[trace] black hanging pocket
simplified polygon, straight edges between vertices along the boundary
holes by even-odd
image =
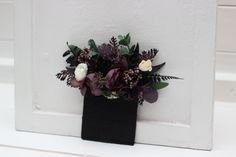
[[[115,99],[108,99],[103,96],[93,96],[90,92],[86,92],[84,99],[84,103],[82,123],[82,131],[81,135],[82,139],[102,142],[113,143],[119,144],[134,145],[135,139],[136,126],[137,116],[137,108],[138,104],[137,101],[128,101],[121,98]]]

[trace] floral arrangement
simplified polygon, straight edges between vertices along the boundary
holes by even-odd
[[[167,80],[174,79],[180,79],[177,77],[160,75],[158,72],[165,64],[153,65],[153,60],[159,51],[156,49],[151,49],[147,51],[143,50],[140,54],[139,44],[131,45],[131,38],[129,34],[123,36],[119,35],[118,38],[112,37],[108,43],[104,43],[100,45],[96,45],[95,41],[91,39],[88,42],[89,48],[82,49],[76,46],[67,43],[68,49],[63,55],[66,59],[67,67],[55,76],[62,81],[66,80],[68,86],[80,89],[83,96],[88,90],[95,96],[103,96],[109,99],[123,98],[129,101],[136,100],[141,104],[142,104],[144,100],[150,103],[156,102],[158,98],[158,90],[168,86]]]

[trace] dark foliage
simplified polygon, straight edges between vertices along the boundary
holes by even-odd
[[[140,56],[139,51],[139,45],[137,42],[136,47],[134,44],[131,48],[130,51],[132,55],[128,56],[128,61],[129,59],[128,65],[129,63],[129,68],[132,69],[136,67],[138,67],[139,62],[138,61]]]
[[[165,81],[173,79],[183,79],[178,77],[172,76],[165,76],[157,74],[151,74],[143,76],[147,79],[145,80],[148,80],[148,82],[156,82],[154,83],[158,82]]]
[[[145,51],[144,50],[140,56],[140,60],[149,60],[147,59],[154,60],[152,59],[156,56],[159,51],[160,50],[154,49],[150,49],[152,50]]]
[[[116,51],[117,52],[119,44],[118,43],[116,38],[114,37],[112,37],[110,41],[110,46],[111,44],[115,52]]]
[[[166,63],[165,62],[163,63],[152,67],[152,73],[155,73],[159,71]]]
[[[65,57],[69,56],[66,60],[66,61],[69,65],[73,67],[73,66],[77,66],[79,64],[78,59],[78,57],[80,53],[82,50],[76,46],[72,45],[69,45],[67,41],[67,45],[69,49],[69,51],[68,49],[65,53],[64,51],[63,57]]]
[[[71,86],[71,80],[74,79],[74,73],[69,69],[65,69],[67,70],[62,70],[61,72],[56,74],[56,77],[62,81],[66,80],[68,86]]]

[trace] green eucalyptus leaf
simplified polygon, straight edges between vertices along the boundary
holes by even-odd
[[[118,39],[121,40],[125,38],[121,35],[118,35]]]
[[[129,46],[131,39],[130,34],[129,36],[129,32],[126,36],[118,36],[119,40],[120,38],[119,44],[122,45]]]
[[[119,44],[122,45],[128,46],[128,41],[125,39],[123,39],[119,41]]]
[[[122,55],[129,55],[129,50],[127,46],[120,46],[118,50],[119,54]]]
[[[89,55],[92,57],[98,55],[98,52],[92,51],[91,51]]]
[[[129,32],[125,37],[126,39],[130,37]]]
[[[158,90],[159,90],[168,86],[170,84],[166,82],[158,82],[154,84],[153,83],[153,87]]]

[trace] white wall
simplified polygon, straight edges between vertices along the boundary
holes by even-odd
[[[0,0],[0,82],[13,82],[13,54],[14,36],[14,5],[13,0]]]
[[[221,101],[229,101],[236,102],[236,0],[218,0],[218,8],[217,41],[216,39],[217,43],[216,51],[217,49],[216,66],[216,100]]]

